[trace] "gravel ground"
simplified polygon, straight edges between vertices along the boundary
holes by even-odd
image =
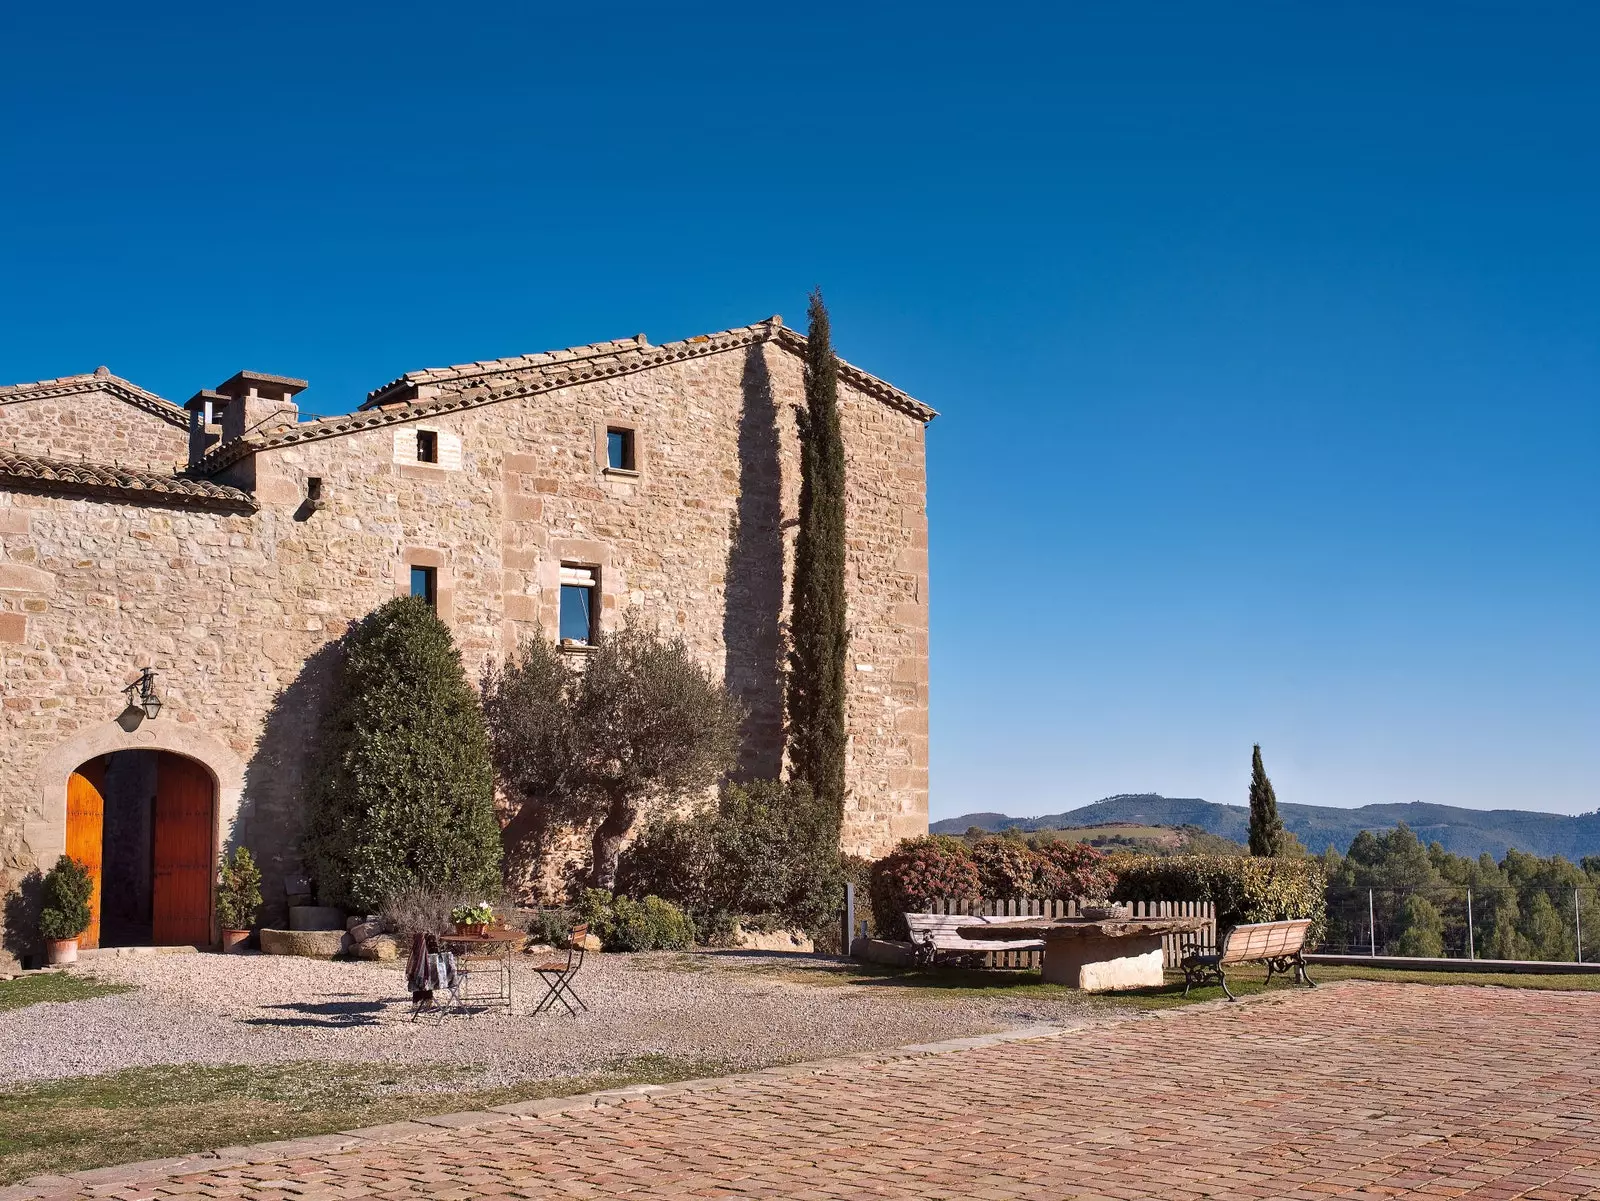
[[[137,991],[64,1004],[48,1003],[0,1014],[0,1085],[109,1072],[126,1067],[186,1063],[250,1064],[289,1061],[427,1063],[467,1068],[481,1085],[581,1074],[633,1057],[652,1054],[743,1067],[958,1037],[1041,1022],[1075,1026],[1107,1014],[1072,997],[942,995],[936,990],[838,983],[822,959],[720,953],[588,956],[575,985],[592,1009],[578,1016],[529,1014],[543,989],[533,972],[519,963],[514,966],[515,1013],[487,1012],[411,1023],[403,973],[392,965],[265,956],[173,955],[97,958],[72,970],[104,980],[135,985]]]

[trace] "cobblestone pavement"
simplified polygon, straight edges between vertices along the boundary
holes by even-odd
[[[1600,995],[1386,984],[1344,984],[1091,1027],[1048,1038],[887,1061],[842,1063],[801,1074],[756,1074],[702,1091],[666,1091],[646,1100],[552,1116],[466,1115],[459,1123],[502,1122],[468,1129],[403,1129],[346,1150],[141,1183],[62,1184],[62,1194],[133,1201],[172,1195],[274,1201],[596,1197],[833,1199],[838,1198],[1240,1198],[1386,1196],[1556,1199],[1600,1196]]]

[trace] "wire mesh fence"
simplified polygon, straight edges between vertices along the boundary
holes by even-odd
[[[1319,952],[1381,956],[1579,962],[1600,962],[1600,895],[1592,884],[1520,889],[1510,884],[1476,888],[1431,884],[1415,888],[1379,887],[1368,888],[1331,884],[1327,890],[1327,921]]]

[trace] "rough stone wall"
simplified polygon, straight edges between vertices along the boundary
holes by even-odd
[[[187,430],[105,391],[96,390],[65,396],[0,399],[0,446],[31,455],[78,460],[81,456],[92,461],[171,470],[183,464],[187,455]]]
[[[192,724],[231,746],[248,764],[234,836],[263,859],[270,922],[282,901],[281,876],[298,869],[301,790],[329,694],[339,635],[383,600],[408,590],[410,564],[436,569],[439,612],[451,625],[470,676],[526,638],[555,636],[562,562],[599,568],[602,628],[616,627],[627,610],[676,633],[751,706],[744,770],[758,776],[781,770],[782,635],[799,486],[795,406],[802,402],[801,362],[789,352],[765,343],[553,392],[264,451],[229,468],[217,480],[254,490],[261,511],[244,515],[22,493],[0,493],[0,751],[0,894],[46,855],[23,840],[24,821],[37,823],[39,762],[75,732],[114,719],[137,666],[154,663],[167,708],[157,721]],[[922,423],[844,385],[840,391],[849,465],[850,755],[844,849],[872,855],[927,827],[927,606]],[[635,429],[638,474],[605,471],[602,445],[608,423]],[[416,428],[434,429],[458,453],[437,466],[410,462]],[[307,479],[322,479],[322,508],[307,504]]]

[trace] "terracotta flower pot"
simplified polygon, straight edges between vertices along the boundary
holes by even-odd
[[[221,934],[221,953],[238,953],[243,951],[251,934],[251,929],[222,929]]]
[[[474,923],[456,922],[455,927],[455,933],[459,935],[482,935],[487,933],[488,927],[485,923]]]
[[[46,939],[47,962],[51,965],[62,965],[76,963],[78,959],[78,939],[76,937],[69,939]]]

